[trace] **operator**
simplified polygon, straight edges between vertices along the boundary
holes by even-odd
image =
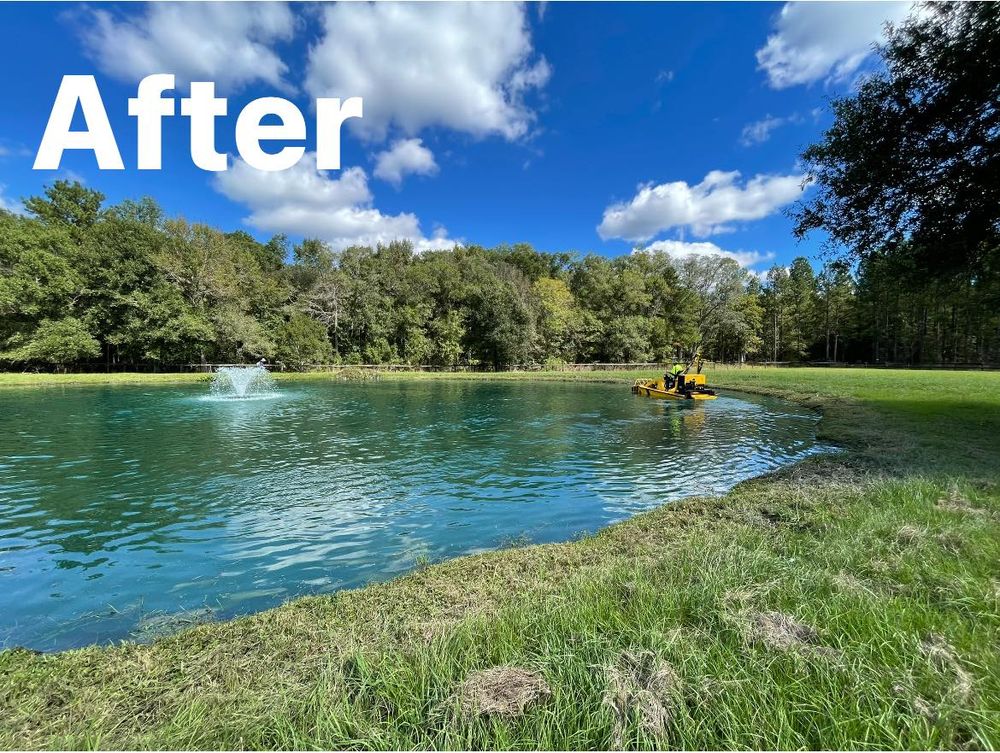
[[[677,382],[680,376],[685,371],[685,367],[681,364],[675,363],[671,369],[666,373],[664,378],[667,389],[672,389]]]

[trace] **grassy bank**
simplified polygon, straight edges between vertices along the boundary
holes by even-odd
[[[132,373],[74,373],[66,374],[44,373],[0,373],[0,387],[44,387],[81,385],[154,384],[188,383],[207,380],[209,375],[198,373]]]
[[[525,380],[594,381],[620,381],[641,376],[649,376],[650,372],[510,372],[488,373],[466,372],[386,372],[364,371],[346,366],[343,371],[290,372],[271,372],[277,381],[304,381],[317,382],[364,377],[381,380],[438,380],[442,379],[459,380],[480,380],[484,379],[521,381]],[[97,385],[144,385],[196,383],[210,381],[212,375],[198,372],[178,373],[145,373],[133,372],[111,373],[0,373],[0,387],[63,387]]]
[[[432,565],[390,583],[330,596],[305,598],[253,617],[195,628],[151,645],[88,649],[41,657],[21,650],[0,653],[0,747],[198,748],[600,748],[619,747],[750,748],[995,748],[1000,742],[1000,374],[842,370],[731,370],[708,375],[719,386],[780,395],[823,409],[822,435],[846,447],[840,455],[813,459],[771,477],[746,482],[722,499],[694,499],[652,511],[578,542],[506,550]],[[556,376],[570,379],[617,378],[599,373]],[[419,374],[392,378],[443,378]]]

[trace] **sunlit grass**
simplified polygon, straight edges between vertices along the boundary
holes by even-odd
[[[0,387],[63,386],[81,385],[148,384],[188,383],[210,380],[211,375],[200,373],[72,373],[68,374],[46,373],[0,373]]]

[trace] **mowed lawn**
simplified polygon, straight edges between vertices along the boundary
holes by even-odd
[[[49,387],[89,385],[167,384],[178,383],[189,383],[210,380],[210,375],[199,373],[141,373],[123,372],[121,373],[72,373],[68,374],[48,373],[0,373],[0,387]]]
[[[708,375],[715,385],[785,395],[793,399],[822,402],[831,418],[849,420],[855,406],[862,406],[871,414],[882,416],[890,425],[879,426],[877,422],[860,420],[852,427],[835,427],[831,430],[856,434],[869,427],[873,433],[866,448],[873,453],[879,453],[879,436],[886,432],[886,451],[893,448],[892,442],[904,439],[912,448],[908,458],[895,458],[905,463],[929,464],[939,471],[1000,472],[1000,372],[867,369],[855,368],[830,369],[816,368],[721,368]]]
[[[707,374],[715,386],[781,395],[823,410],[822,435],[843,449],[740,486],[723,498],[693,499],[663,507],[576,542],[509,549],[430,565],[392,582],[330,596],[305,598],[245,619],[201,626],[149,645],[97,647],[50,656],[17,650],[0,653],[0,745],[9,748],[756,748],[995,749],[1000,739],[1000,375],[991,373],[823,369],[717,369]],[[382,378],[620,379],[627,400],[627,383],[638,374],[403,375]]]

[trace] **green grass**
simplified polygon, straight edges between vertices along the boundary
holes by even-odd
[[[761,392],[822,406],[825,417],[824,433],[834,439],[851,441],[855,449],[872,456],[884,455],[887,448],[897,448],[903,456],[892,458],[896,464],[918,469],[933,468],[941,472],[962,470],[971,474],[1000,471],[1000,372],[943,372],[871,369],[749,369],[722,369],[708,376],[714,384],[747,391]]]
[[[92,648],[44,657],[17,650],[0,654],[0,745],[9,748],[604,748],[996,748],[1000,736],[1000,374],[857,370],[732,370],[713,371],[708,377],[716,386],[781,395],[823,410],[822,434],[845,450],[741,485],[722,499],[693,499],[656,510],[572,543],[516,548],[429,565],[393,582],[330,596],[305,598],[245,619],[201,626],[153,644]],[[471,673],[497,666],[526,668],[545,680],[551,694],[512,716],[470,714],[463,684]],[[624,380],[636,374],[544,374],[543,378]],[[482,378],[478,376],[406,374],[405,379]],[[783,618],[796,632],[776,632]]]
[[[0,387],[39,387],[103,385],[164,384],[175,384],[206,382],[211,380],[210,374],[196,372],[180,373],[145,373],[131,372],[109,373],[28,373],[0,372]],[[522,381],[528,379],[571,381],[605,381],[616,382],[628,377],[649,376],[649,372],[511,372],[489,373],[463,372],[388,372],[364,371],[343,367],[349,378],[365,375],[372,379],[415,380],[440,379],[463,380],[479,380],[486,379]],[[342,379],[341,371],[316,371],[312,372],[271,372],[278,381],[322,381]]]
[[[43,373],[0,373],[0,387],[41,387],[82,385],[151,384],[186,383],[209,380],[210,376],[202,373],[75,373],[65,374]]]

